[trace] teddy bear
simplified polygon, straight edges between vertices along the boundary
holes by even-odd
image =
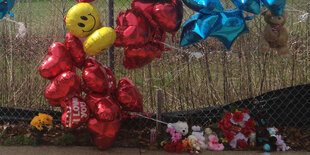
[[[288,56],[290,53],[287,43],[288,41],[288,32],[285,26],[283,25],[286,23],[287,19],[287,13],[284,11],[282,15],[280,16],[273,15],[270,11],[266,11],[261,14],[264,16],[264,19],[267,24],[264,30],[263,35],[261,46],[261,49],[265,52],[270,48],[275,49],[280,56]]]
[[[175,129],[177,133],[180,133],[184,136],[188,134],[188,126],[187,122],[177,121],[179,122],[173,123],[169,123],[168,126],[167,124],[168,128],[172,128]]]
[[[207,146],[205,142],[205,138],[203,132],[202,130],[201,132],[201,127],[199,126],[192,126],[192,132],[191,136],[194,136],[197,140],[197,142],[196,142],[198,146],[202,149],[207,149]]]
[[[216,136],[216,133],[211,130],[213,129],[209,128],[205,128],[204,133],[205,131],[205,139],[206,145],[209,141],[209,136],[213,135]]]

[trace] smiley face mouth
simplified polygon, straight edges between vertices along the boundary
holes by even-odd
[[[82,30],[82,32],[90,32],[94,29],[96,24],[96,20],[94,16],[90,13],[91,14],[87,14],[93,18],[94,22],[93,26],[90,30],[86,31]]]

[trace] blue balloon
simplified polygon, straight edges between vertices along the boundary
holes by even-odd
[[[241,10],[242,10],[255,14],[259,14],[260,12],[260,0],[230,0]]]
[[[210,35],[212,37],[214,37],[221,41],[229,51],[232,45],[235,40],[240,34],[249,32],[249,30],[246,24],[245,19],[243,16],[243,12],[240,10],[233,10],[231,11],[224,11],[224,12],[220,14],[220,18],[215,25],[217,26],[212,30],[212,31]]]
[[[223,11],[224,9],[222,5],[219,0],[183,0],[184,4],[191,9],[197,12],[203,13],[206,14],[219,13]]]
[[[285,8],[286,4],[286,0],[262,0],[263,3],[273,14],[277,16],[281,16]]]
[[[196,43],[203,40],[207,38],[211,32],[211,30],[215,25],[219,17],[219,15],[206,15],[198,13],[191,17],[184,23],[181,36],[181,41],[180,46],[185,46]]]
[[[209,37],[214,37],[221,41],[229,51],[235,39],[241,34],[249,31],[245,21],[246,20],[243,16],[242,10],[236,9],[236,10],[226,11],[221,12],[223,13],[213,14],[209,14],[205,15],[205,14],[198,13],[191,17],[183,26],[181,37],[181,41],[180,46],[184,46],[196,43]]]
[[[264,144],[263,149],[265,151],[270,151],[271,149],[270,145],[268,144]]]
[[[10,11],[13,7],[15,3],[15,0],[0,0],[0,19],[2,19],[6,14],[10,14],[10,16],[14,16]]]

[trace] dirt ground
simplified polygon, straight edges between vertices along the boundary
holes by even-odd
[[[29,146],[0,146],[0,155],[55,155],[108,155],[141,155],[139,154],[146,155],[171,155],[171,153],[167,153],[163,151],[159,151],[141,150],[137,148],[110,148],[109,150],[103,151],[98,150],[94,147],[75,147],[77,146],[70,147],[66,147],[44,146],[33,147]],[[277,152],[271,153],[255,152],[245,151],[241,152],[235,151],[213,152],[207,151],[200,154],[203,155],[252,155],[256,154],[261,155],[292,155],[290,154],[299,155],[310,155],[310,152],[294,152],[290,151],[286,152]],[[182,153],[185,154],[189,154],[187,153]]]

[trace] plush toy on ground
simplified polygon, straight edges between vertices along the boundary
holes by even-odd
[[[199,126],[192,126],[192,136],[194,136],[197,140],[196,142],[198,146],[199,146],[201,150],[207,149],[208,146],[207,146],[205,142],[205,138],[203,132],[202,130],[201,132],[201,127]]]
[[[287,43],[288,41],[288,32],[285,26],[283,25],[285,24],[287,19],[287,15],[286,12],[282,12],[284,13],[280,16],[273,15],[270,11],[267,11],[262,14],[264,17],[264,19],[267,24],[263,33],[264,38],[262,40],[262,49],[265,53],[269,48],[275,49],[278,53],[279,55],[284,56],[288,56],[290,53]]]
[[[168,128],[174,128],[178,134],[179,133],[180,133],[184,136],[188,134],[188,124],[185,122],[179,121],[175,123],[170,123],[168,124]]]

